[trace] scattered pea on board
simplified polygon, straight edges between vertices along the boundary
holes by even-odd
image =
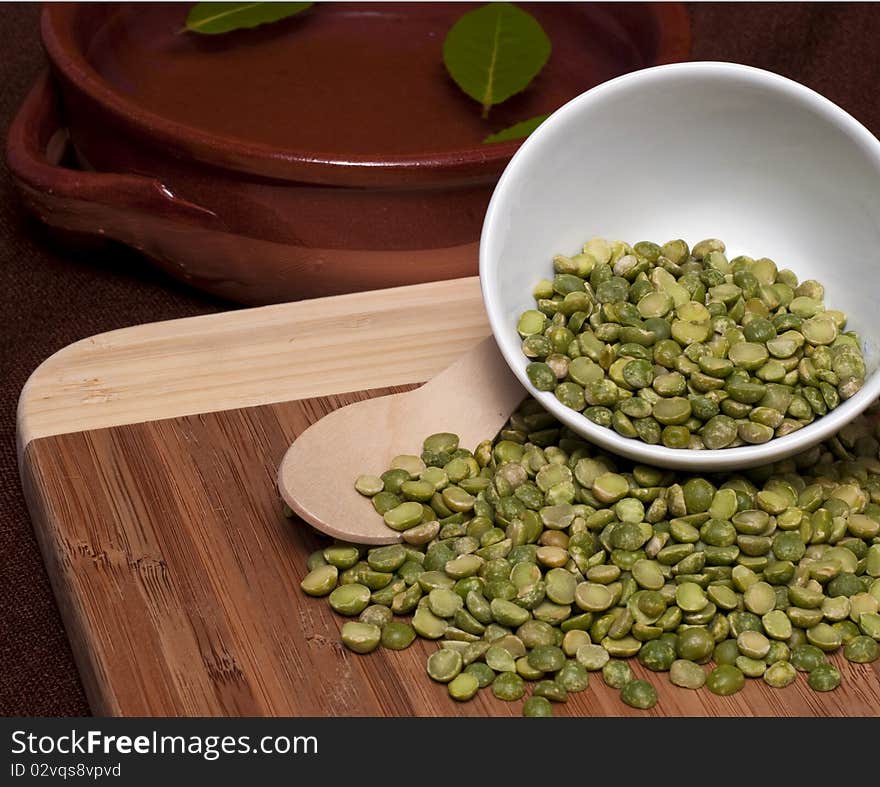
[[[830,664],[828,655],[841,649],[846,660],[860,664],[880,659],[880,406],[875,405],[825,443],[791,459],[738,475],[701,477],[633,464],[602,452],[565,429],[531,399],[526,401],[495,438],[466,451],[451,434],[431,435],[419,455],[395,458],[390,472],[358,478],[356,488],[372,501],[377,512],[418,504],[419,516],[391,517],[405,543],[373,549],[338,543],[310,555],[302,591],[326,600],[345,619],[341,640],[353,653],[405,649],[418,637],[438,642],[425,667],[431,679],[444,684],[452,700],[464,703],[485,689],[506,702],[524,699],[523,716],[549,716],[575,693],[589,689],[590,673],[601,671],[604,684],[619,691],[622,703],[639,710],[655,706],[657,682],[727,696],[754,679],[780,691],[798,679],[818,692],[835,690],[847,672]]]
[[[824,305],[824,287],[814,279],[801,282],[791,270],[779,270],[771,259],[740,256],[728,260],[722,240],[705,239],[690,249],[685,241],[627,243],[593,238],[573,257],[558,255],[553,259],[554,278],[541,280],[534,289],[535,307],[521,314],[517,326],[528,363],[526,373],[537,390],[552,393],[561,403],[623,436],[678,449],[716,449],[762,443],[798,430],[854,395],[864,384],[866,369],[859,337],[846,329],[847,316]]]

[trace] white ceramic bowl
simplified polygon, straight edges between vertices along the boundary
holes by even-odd
[[[484,221],[480,252],[481,287],[491,327],[504,358],[524,386],[558,419],[591,442],[617,454],[648,464],[700,471],[735,469],[772,462],[803,450],[832,435],[880,396],[880,142],[850,115],[810,89],[772,73],[736,64],[701,62],[663,66],[632,73],[596,87],[560,108],[531,135],[508,165],[495,190]],[[576,253],[584,241],[595,236],[635,241],[683,238],[692,245],[702,238],[717,237],[726,242],[729,255],[768,256],[803,279],[816,278],[826,286],[825,305],[845,311],[863,340],[869,375],[862,390],[827,415],[796,432],[763,445],[700,451],[667,448],[620,436],[560,404],[552,393],[536,391],[529,382],[516,325],[520,312],[533,307],[532,288],[539,279],[552,276],[552,255]]]

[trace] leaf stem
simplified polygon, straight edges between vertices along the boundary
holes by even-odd
[[[493,98],[493,91],[495,72],[499,42],[501,22],[501,14],[497,14],[493,34],[491,57],[488,69],[488,77],[483,101],[482,116],[484,120],[488,119],[489,113]]]

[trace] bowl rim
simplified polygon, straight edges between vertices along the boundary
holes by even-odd
[[[519,140],[455,149],[446,152],[368,155],[289,150],[212,133],[172,120],[143,108],[112,87],[89,63],[76,41],[73,26],[79,3],[46,3],[41,18],[41,39],[54,70],[87,97],[112,115],[116,122],[185,158],[262,175],[319,183],[345,185],[412,183],[437,183],[439,178],[445,181],[465,180],[470,183],[479,175],[491,183],[524,141]],[[690,18],[684,2],[644,3],[645,9],[653,15],[659,32],[655,62],[663,63],[687,57],[690,49]]]
[[[657,66],[626,74],[594,87],[560,107],[527,139],[513,157],[496,185],[485,216],[480,243],[479,273],[483,300],[492,332],[507,364],[531,396],[562,423],[594,444],[611,452],[645,464],[699,472],[725,471],[772,463],[808,449],[831,436],[880,398],[880,368],[868,376],[861,390],[826,415],[786,436],[775,438],[764,444],[722,449],[675,449],[621,436],[609,428],[601,426],[561,404],[552,393],[537,391],[527,377],[520,347],[509,340],[511,328],[504,316],[491,262],[497,255],[501,205],[519,168],[527,167],[540,153],[542,141],[556,127],[573,122],[596,101],[638,83],[656,83],[668,78],[691,74],[722,80],[744,80],[780,93],[808,105],[832,123],[880,167],[880,140],[851,115],[827,98],[800,83],[769,71],[741,64],[717,61],[696,61]]]

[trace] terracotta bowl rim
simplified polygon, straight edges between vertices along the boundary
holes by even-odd
[[[48,3],[44,8],[41,21],[42,41],[53,68],[90,99],[112,114],[125,127],[139,132],[161,146],[202,162],[277,177],[343,184],[370,175],[384,179],[397,176],[410,181],[421,174],[433,180],[442,173],[498,175],[523,140],[462,148],[446,152],[366,155],[284,150],[273,146],[210,133],[172,120],[145,109],[116,90],[89,63],[74,37],[73,25],[79,3]],[[654,15],[660,36],[656,64],[688,57],[690,46],[690,21],[685,3],[644,3],[644,9]]]

